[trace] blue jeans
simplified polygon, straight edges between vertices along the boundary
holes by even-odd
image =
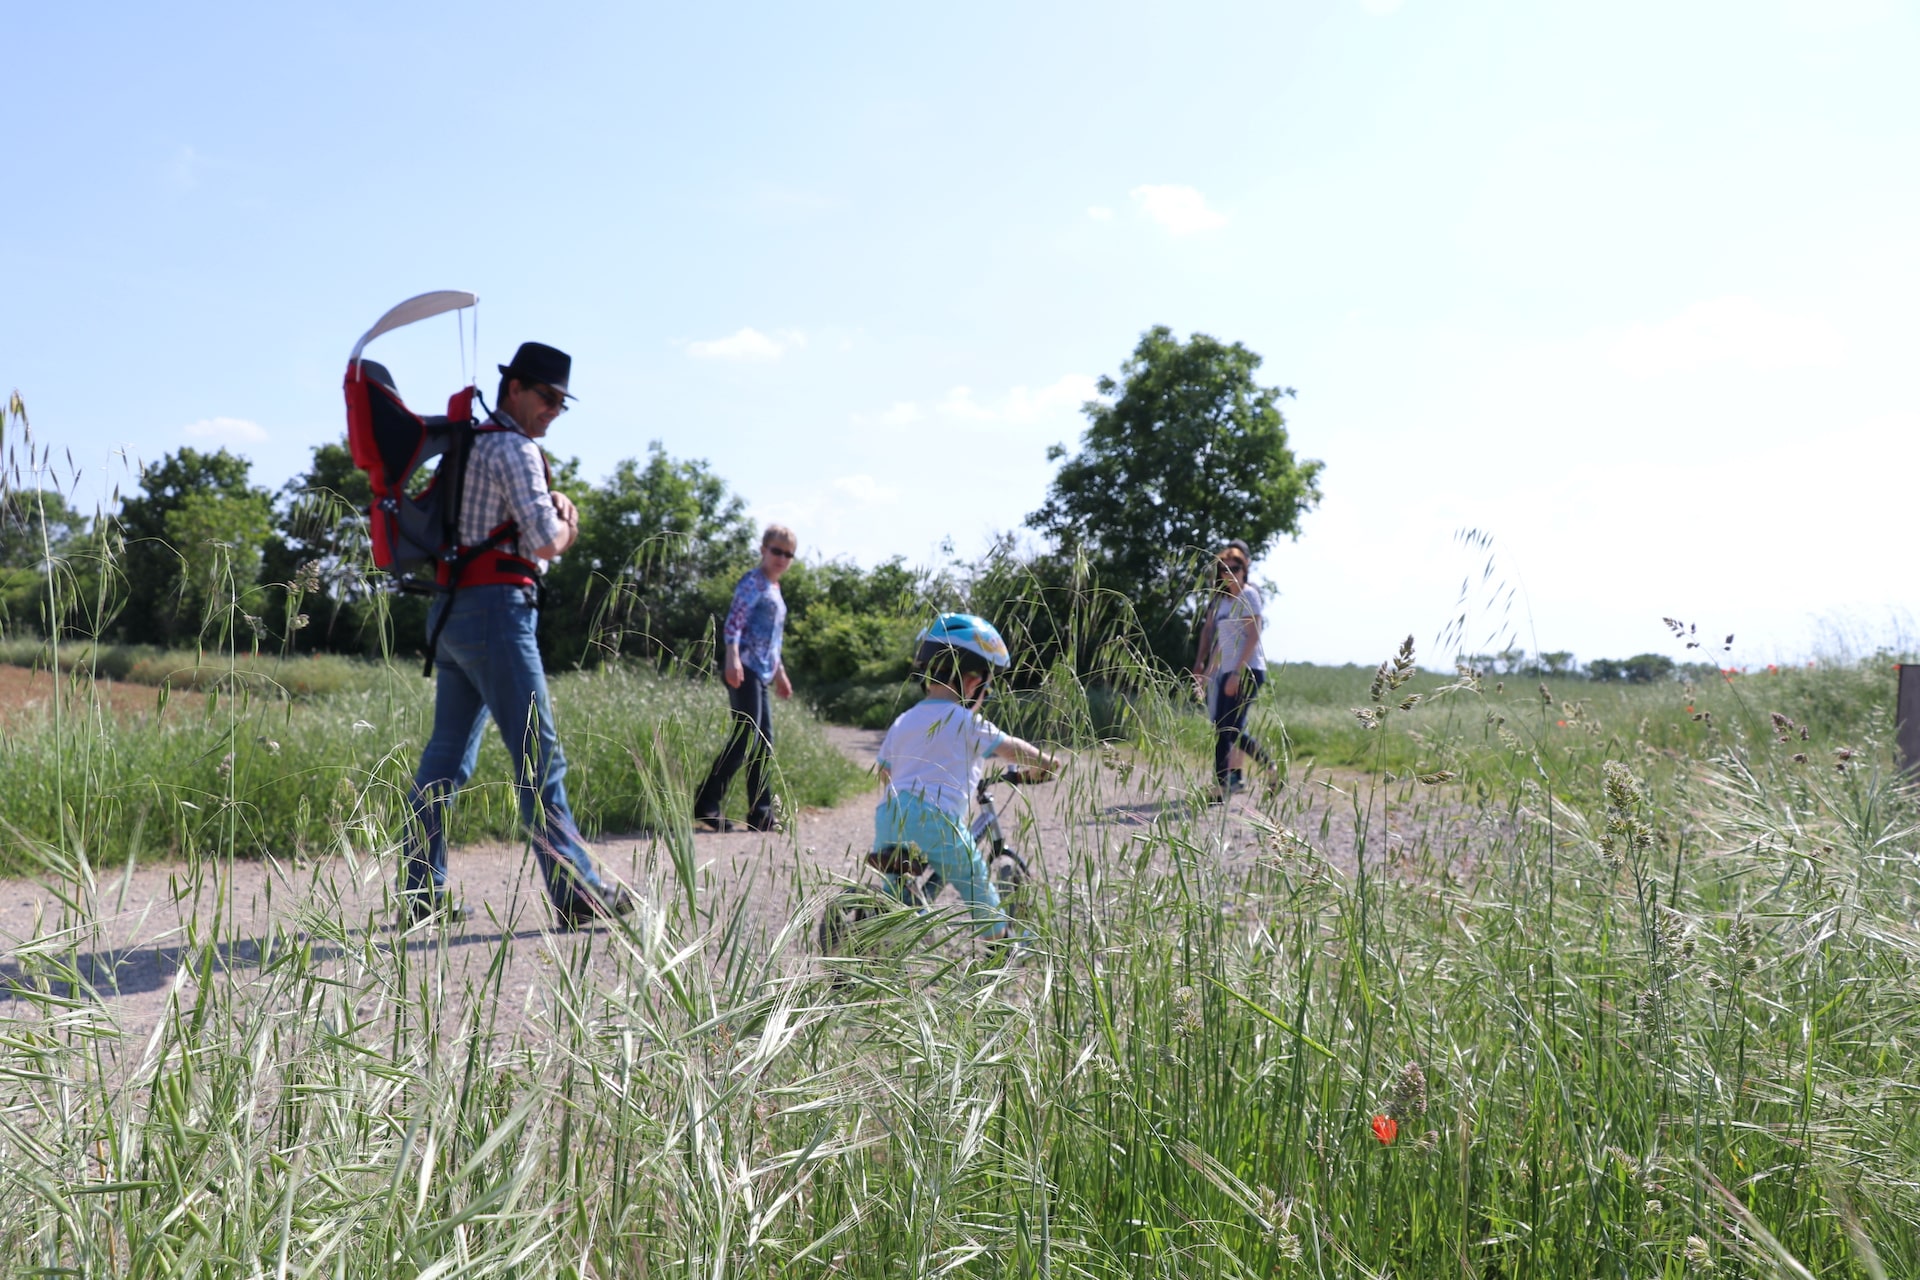
[[[436,602],[429,616],[429,632],[442,611],[452,608],[439,640],[434,726],[414,779],[411,797],[413,819],[406,835],[405,891],[440,895],[446,883],[445,817],[455,793],[473,774],[488,712],[499,728],[512,763],[523,824],[533,847],[549,897],[563,909],[580,901],[580,886],[606,891],[571,815],[564,786],[566,762],[558,744],[547,685],[536,641],[537,614],[534,588],[505,585],[470,586]]]

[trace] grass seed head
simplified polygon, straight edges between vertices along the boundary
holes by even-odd
[[[1387,1098],[1386,1107],[1387,1114],[1397,1121],[1424,1115],[1428,1108],[1428,1085],[1423,1070],[1416,1061],[1409,1061],[1398,1074]]]
[[[1636,806],[1639,796],[1639,781],[1624,763],[1617,761],[1608,761],[1603,765],[1604,785],[1607,801],[1611,806],[1621,809],[1631,809]]]
[[[1184,985],[1172,991],[1172,1000],[1176,1011],[1173,1029],[1174,1036],[1183,1039],[1198,1034],[1205,1026],[1197,991],[1191,986]]]
[[[1688,1269],[1701,1274],[1712,1274],[1716,1269],[1712,1256],[1710,1247],[1704,1239],[1697,1235],[1689,1235],[1685,1243],[1683,1253]]]

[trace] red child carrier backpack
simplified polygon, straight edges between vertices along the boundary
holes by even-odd
[[[476,305],[477,296],[462,291],[437,291],[413,297],[389,310],[353,347],[344,380],[349,446],[354,464],[368,474],[373,496],[368,515],[372,561],[401,591],[451,594],[462,586],[489,584],[539,585],[539,573],[533,562],[497,550],[518,533],[511,521],[494,528],[483,542],[470,546],[459,545],[460,508],[468,456],[477,433],[504,429],[478,423],[473,412],[480,392],[472,384],[450,396],[445,415],[418,416],[403,403],[391,373],[381,364],[363,357],[364,348],[380,335],[423,319]],[[443,609],[429,640],[425,672],[431,675],[438,636],[449,612]],[[440,460],[429,483],[410,494],[416,474],[435,458]]]

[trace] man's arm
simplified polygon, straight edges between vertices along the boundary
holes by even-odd
[[[533,553],[536,558],[550,560],[558,558],[577,541],[579,534],[579,516],[577,507],[568,496],[555,490],[551,495],[553,505],[562,522],[561,532],[554,541],[537,548]]]
[[[523,553],[544,560],[553,559],[570,547],[577,536],[578,514],[570,500],[549,490],[544,456],[538,444],[516,433],[502,433],[497,437],[505,442],[505,448],[489,455],[504,486],[507,507],[518,529],[518,541]]]

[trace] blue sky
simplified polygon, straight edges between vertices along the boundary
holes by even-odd
[[[1295,448],[1326,463],[1324,504],[1261,567],[1275,585],[1268,650],[1281,659],[1377,661],[1408,631],[1430,648],[1472,567],[1455,531],[1491,531],[1524,643],[1595,657],[1666,649],[1663,614],[1738,635],[1736,660],[1798,658],[1836,629],[1869,643],[1907,625],[1902,476],[1920,419],[1910,372],[1920,328],[1920,85],[1914,8],[1872,1],[1592,6],[1331,0],[1314,4],[911,6],[11,6],[0,19],[8,61],[0,139],[8,195],[0,206],[0,382],[20,388],[40,440],[73,453],[89,494],[180,445],[236,447],[276,486],[343,426],[338,383],[352,340],[392,302],[434,287],[476,291],[484,368],[530,337],[571,350],[580,402],[549,441],[598,477],[657,438],[676,456],[707,458],[762,517],[794,524],[807,554],[932,559],[944,539],[970,553],[1041,502],[1048,445],[1078,437],[1078,404],[1153,323],[1246,342],[1286,386]],[[423,323],[374,346],[416,406],[438,404],[463,375],[452,321]],[[1469,642],[1496,636],[1501,617],[1478,610]]]

